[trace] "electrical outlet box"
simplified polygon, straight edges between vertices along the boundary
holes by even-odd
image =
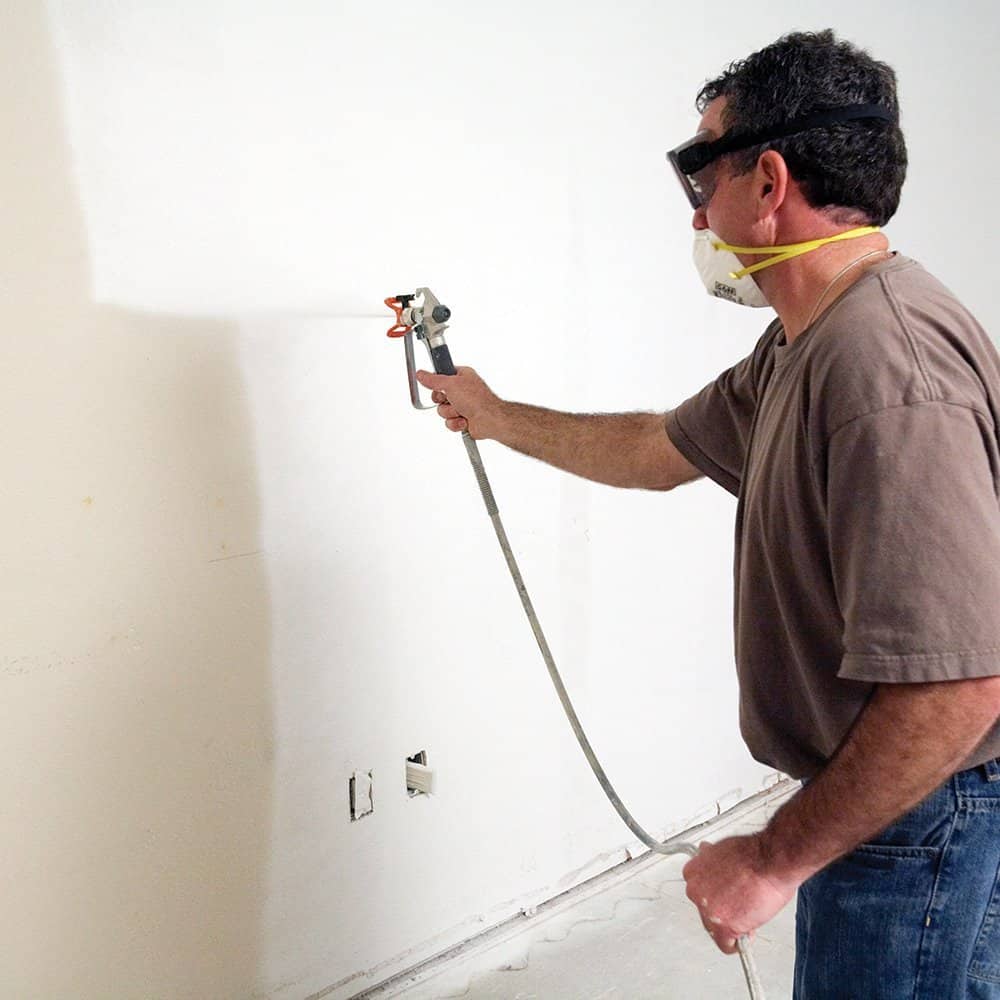
[[[353,822],[373,812],[373,784],[372,771],[355,771],[349,782],[350,817]]]
[[[406,774],[406,789],[409,797],[426,794],[432,791],[433,785],[433,773],[427,766],[427,756],[426,751],[421,751],[414,755],[407,757],[405,766]]]

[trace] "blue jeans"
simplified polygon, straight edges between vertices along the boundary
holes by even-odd
[[[800,887],[797,898],[794,1000],[1000,1000],[1000,758],[954,775],[924,801],[870,841],[823,869]]]

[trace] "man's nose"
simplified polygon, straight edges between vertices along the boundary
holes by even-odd
[[[693,228],[697,231],[706,230],[710,227],[707,220],[707,214],[704,206],[701,206],[696,209],[692,221]]]

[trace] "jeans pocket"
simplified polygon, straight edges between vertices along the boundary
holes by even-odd
[[[974,946],[969,972],[970,978],[993,984],[1000,985],[1000,867],[998,867],[992,894]]]
[[[802,942],[796,961],[797,997],[849,997],[853,1000],[903,997],[902,984],[910,984],[905,996],[911,997],[921,961],[921,947],[942,853],[937,847],[871,843],[860,845],[809,879],[798,889],[804,902],[801,921],[797,923],[798,940]]]
[[[941,848],[930,846],[910,846],[894,844],[862,843],[841,860],[867,868],[888,870],[896,867],[901,862],[908,860],[921,860],[936,861],[941,853]]]

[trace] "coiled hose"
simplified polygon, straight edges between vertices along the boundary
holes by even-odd
[[[694,858],[698,853],[698,848],[690,842],[658,841],[642,828],[630,813],[615,791],[594,752],[576,714],[557,669],[505,532],[476,441],[466,429],[462,435],[481,493],[512,577],[551,678],[568,719],[584,754],[607,797],[630,830],[651,850],[665,855],[686,854]],[[763,989],[750,948],[749,940],[745,936],[738,939],[738,950],[751,1000],[765,1000]]]

